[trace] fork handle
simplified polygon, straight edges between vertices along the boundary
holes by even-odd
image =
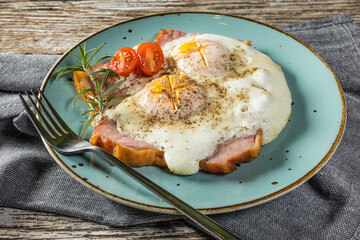
[[[100,155],[106,159],[110,163],[118,167],[140,183],[147,188],[171,205],[190,219],[199,225],[210,234],[218,239],[223,239],[234,240],[239,238],[234,235],[226,230],[213,220],[195,209],[166,190],[161,187],[131,167],[116,158],[104,150],[98,147],[92,146],[90,150]]]

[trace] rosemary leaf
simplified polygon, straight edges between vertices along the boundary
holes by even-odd
[[[94,101],[85,101],[87,102],[82,102],[88,106],[88,108],[94,112],[99,112],[97,109],[98,103]]]
[[[110,69],[108,69],[111,75],[112,75],[118,78],[119,80],[120,78],[120,77],[117,73]]]
[[[102,61],[107,58],[111,58],[114,56],[110,55],[104,55],[104,56],[96,60],[92,66],[93,69],[95,66],[96,66]]]
[[[86,89],[78,93],[75,97],[73,101],[73,106],[74,108],[75,104],[80,97],[84,94],[91,91],[95,91],[95,89],[93,88],[88,88],[90,89]]]
[[[88,96],[88,97],[93,100],[95,99],[95,97],[91,95]]]
[[[95,88],[97,96],[100,97],[101,95],[100,83],[98,78],[94,78],[93,81],[95,85]]]
[[[85,58],[84,65],[85,69],[88,69],[90,64],[90,60],[87,58],[90,53],[96,50],[96,48],[94,48],[90,50],[85,53]]]
[[[84,49],[85,48],[86,48],[86,43],[84,43],[84,48],[82,47],[83,46],[79,45],[79,49],[81,56],[81,60],[84,64],[85,57],[85,53]]]
[[[97,112],[93,114],[87,121],[82,130],[80,134],[80,138],[81,136],[82,138],[85,133],[87,129],[88,129],[92,122],[99,113]]]
[[[61,76],[62,76],[68,73],[73,72],[75,71],[73,70],[65,70],[59,73],[58,74],[56,78],[57,81]]]
[[[102,97],[105,97],[111,92],[116,89],[116,88],[122,84],[127,80],[125,79],[122,80],[117,82],[112,85],[104,91],[102,95],[104,96]]]
[[[88,110],[84,112],[79,116],[83,116],[88,113],[94,112],[94,110]]]
[[[100,85],[100,88],[101,90],[104,86],[108,78],[110,73],[108,68],[107,71],[106,71],[103,79]]]
[[[67,66],[62,68],[61,68],[56,71],[55,73],[57,74],[63,71],[68,70],[80,71],[84,71],[83,67],[81,66]]]
[[[89,54],[94,51],[98,49],[97,48],[93,48],[89,50],[88,50],[85,55],[87,58],[88,54]],[[90,60],[90,59],[91,58],[87,59]],[[92,55],[91,54],[91,56],[92,56]]]
[[[92,104],[96,102],[92,101],[83,101],[83,103],[88,104]]]
[[[110,107],[120,100],[129,96],[131,95],[129,94],[125,95],[123,95],[115,98],[113,99],[109,102],[108,102],[104,108],[104,111],[108,108]]]
[[[82,62],[82,59],[70,51],[69,53],[78,59]]]
[[[101,45],[96,49],[94,49],[94,51],[90,56],[88,59],[88,61],[89,63],[92,59],[101,49],[106,43],[105,41],[102,45]]]
[[[95,70],[91,73],[95,75],[96,74],[105,72],[111,69],[101,68],[99,68]]]

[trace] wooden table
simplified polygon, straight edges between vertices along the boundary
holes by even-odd
[[[360,0],[334,0],[328,1],[320,0],[316,1],[266,0],[227,1],[213,0],[185,0],[157,1],[151,0],[101,1],[92,0],[86,1],[26,1],[6,0],[0,2],[0,51],[9,53],[40,54],[60,54],[85,37],[103,28],[122,21],[136,17],[158,13],[181,11],[207,11],[238,15],[266,22],[275,26],[303,21],[319,19],[342,13],[350,13],[356,22],[360,24]],[[74,218],[66,217],[47,213],[7,208],[0,208],[0,238],[7,239],[63,239],[67,238],[76,239],[108,239],[113,238],[124,239],[211,239],[183,221],[175,221],[163,223],[156,223],[137,226],[117,228],[101,225]]]

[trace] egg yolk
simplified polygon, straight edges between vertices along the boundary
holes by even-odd
[[[200,55],[203,61],[204,65],[207,69],[209,68],[206,61],[205,57],[203,53],[206,47],[210,46],[212,45],[207,45],[201,46],[201,43],[199,46],[198,43],[194,40],[192,41],[190,41],[183,44],[179,47],[179,51],[177,55],[174,57],[176,57],[180,54],[188,54],[192,52],[198,52]]]
[[[182,44],[174,50],[174,59],[177,64],[178,68],[182,70],[186,73],[195,73],[204,74],[215,73],[219,73],[229,68],[230,59],[230,55],[227,50],[218,44],[209,40],[201,39],[194,39],[195,38]]]
[[[201,108],[204,104],[204,90],[196,84],[196,82],[182,75],[166,75],[152,81],[143,88],[140,100],[140,104],[147,113],[162,118],[171,117],[176,118],[183,117]]]

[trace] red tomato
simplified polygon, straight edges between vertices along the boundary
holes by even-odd
[[[113,55],[115,56],[113,57],[110,63],[110,69],[117,73],[117,74],[121,76],[126,77],[132,72],[133,72],[136,67],[137,66],[139,61],[138,56],[135,50],[129,47],[125,47],[120,49]]]
[[[159,45],[155,44],[157,43],[145,42],[147,43],[143,43],[138,46],[137,51],[140,61],[139,67],[144,74],[152,76],[159,72],[164,61],[164,56],[162,50]]]

